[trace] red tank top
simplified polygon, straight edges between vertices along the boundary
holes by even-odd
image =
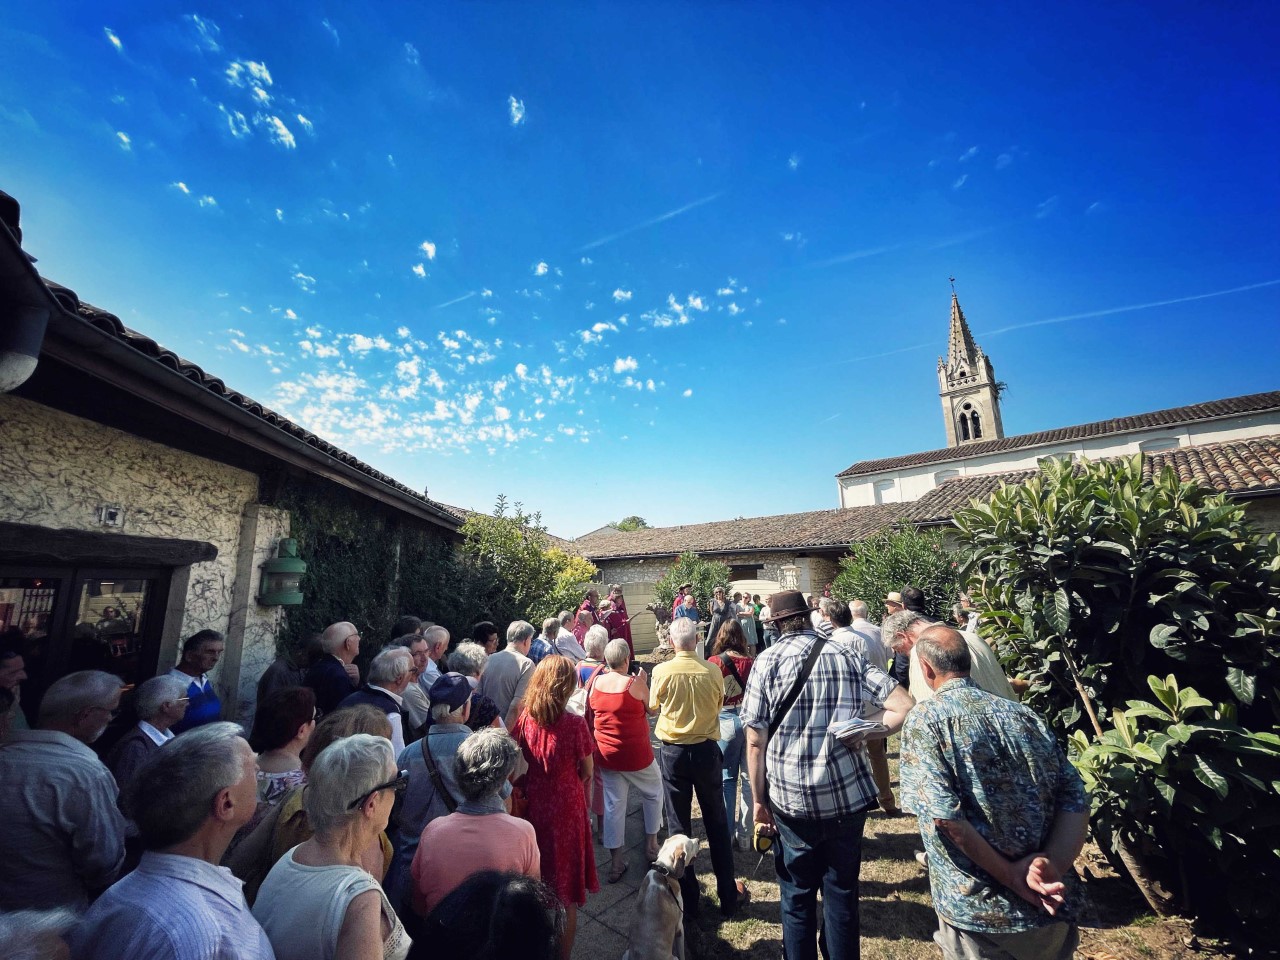
[[[630,772],[644,769],[652,763],[654,758],[650,741],[650,734],[645,704],[630,692],[633,676],[621,692],[613,693],[604,692],[593,686],[589,696],[589,702],[593,716],[594,733],[602,768],[622,772]]]

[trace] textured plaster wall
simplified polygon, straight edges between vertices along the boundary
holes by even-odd
[[[218,547],[217,559],[192,565],[181,633],[185,636],[205,627],[227,632],[243,511],[257,496],[257,479],[254,474],[147,440],[10,395],[0,395],[0,453],[5,477],[0,484],[0,519],[52,528],[206,541]],[[254,603],[246,622],[246,663],[252,647],[256,664],[264,644],[274,649],[273,619],[279,615],[268,609],[259,614]],[[121,527],[102,526],[96,511],[103,504],[121,505],[125,513]]]
[[[241,570],[241,574],[249,577],[238,694],[237,721],[247,727],[251,724],[255,707],[257,681],[276,656],[276,640],[285,607],[261,606],[256,602],[262,574],[261,565],[275,555],[278,541],[289,535],[289,513],[282,509],[254,505],[249,508],[256,516],[256,526],[247,514],[245,518],[245,535],[253,534],[251,561],[248,570]]]

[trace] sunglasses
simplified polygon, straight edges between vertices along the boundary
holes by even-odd
[[[391,789],[399,793],[407,788],[409,781],[409,770],[400,770],[395,778],[387,782],[374,787],[351,802],[347,806],[347,810],[354,810],[372,796],[382,790]]]

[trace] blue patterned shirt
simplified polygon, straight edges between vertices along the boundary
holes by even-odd
[[[532,641],[527,655],[529,660],[536,664],[540,662],[543,658],[553,653],[554,651],[551,644],[542,636],[538,635]]]
[[[928,857],[931,892],[935,909],[944,920],[958,929],[986,933],[1020,932],[1075,917],[1076,897],[1073,876],[1067,876],[1066,904],[1054,918],[1025,901],[973,863],[933,825],[935,819],[968,821],[999,853],[1013,860],[1044,849],[1057,814],[1089,810],[1083,783],[1042,719],[1024,705],[983,691],[968,677],[953,679],[939,687],[932,698],[910,710],[903,729],[900,758],[903,806],[916,812]]]
[[[868,662],[848,644],[827,642],[818,656],[808,680],[766,748],[766,767],[770,804],[775,811],[794,818],[821,819],[851,814],[875,807],[877,792],[864,748],[850,748],[827,733],[832,720],[864,715],[880,708],[898,684],[883,671]],[[811,631],[785,635],[759,655],[750,673],[740,715],[743,725],[767,731],[774,714],[797,680],[817,636]]]

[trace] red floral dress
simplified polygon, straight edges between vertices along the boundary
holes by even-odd
[[[541,859],[542,878],[566,905],[584,905],[588,894],[599,890],[592,840],[583,785],[578,776],[578,761],[593,754],[594,743],[583,718],[567,711],[552,727],[542,727],[526,713],[522,714],[512,733],[529,765],[526,784],[529,820],[534,825]]]

